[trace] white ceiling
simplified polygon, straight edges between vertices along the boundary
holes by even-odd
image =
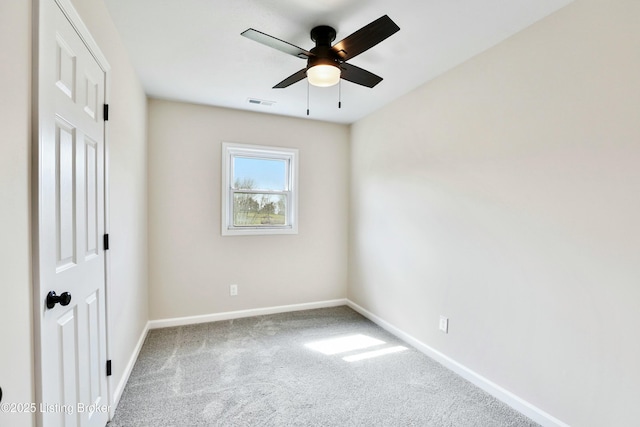
[[[308,83],[304,80],[284,89],[271,89],[274,85],[305,66],[307,62],[240,36],[241,31],[253,28],[308,50],[314,46],[308,33],[316,25],[330,25],[338,31],[335,43],[372,21],[386,14],[401,28],[399,32],[348,62],[385,78],[373,90],[342,80],[342,108],[338,109],[339,87],[321,88],[310,86],[310,118],[339,123],[352,123],[559,9],[572,0],[352,0],[104,0],[127,48],[147,94],[152,97],[298,117],[306,117]],[[275,102],[270,106],[249,104],[250,98]]]

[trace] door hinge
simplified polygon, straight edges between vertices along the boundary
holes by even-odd
[[[103,239],[103,246],[105,251],[108,250],[109,250],[109,234],[104,234]]]
[[[111,376],[112,374],[112,362],[111,360],[107,360],[106,365],[106,376]]]
[[[107,104],[103,104],[103,115],[104,121],[108,121],[109,119],[109,105]]]

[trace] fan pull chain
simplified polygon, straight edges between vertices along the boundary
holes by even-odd
[[[340,79],[338,85],[339,83],[339,98],[338,107],[340,110],[341,106],[341,83],[342,79]]]
[[[310,85],[308,79],[307,80],[307,116],[309,116],[309,91]]]

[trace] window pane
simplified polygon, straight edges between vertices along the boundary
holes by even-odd
[[[272,190],[280,191],[287,190],[286,185],[286,161],[278,159],[270,159],[252,158],[235,156],[233,159],[233,185],[235,189]]]
[[[272,194],[254,194],[234,193],[233,220],[233,226],[240,226],[271,225],[281,226],[287,224],[286,217],[286,196],[280,194],[276,195]]]

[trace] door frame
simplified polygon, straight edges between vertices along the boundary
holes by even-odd
[[[41,28],[51,28],[55,23],[55,15],[50,12],[50,3],[60,8],[104,73],[105,78],[104,93],[104,103],[109,104],[111,65],[74,7],[71,0],[32,0],[32,103],[31,114],[32,118],[31,171],[31,232],[33,337],[33,366],[35,385],[35,404],[42,404],[42,360],[44,356],[40,345],[41,327],[41,319],[40,312],[45,301],[40,301],[41,290],[40,265],[40,203],[41,187],[40,178],[41,158],[40,145],[45,133],[43,127],[47,120],[43,118],[53,110],[51,95],[41,91],[44,70],[40,67],[41,59],[41,45],[47,45],[41,39],[49,34]],[[109,234],[109,154],[108,121],[103,121],[104,151],[103,155],[104,187],[104,233]],[[105,266],[105,305],[106,359],[111,360],[110,314],[110,252],[103,249]],[[115,410],[112,393],[113,389],[112,377],[107,377],[107,404],[110,408],[109,419],[113,418]],[[36,411],[36,426],[43,426],[42,414]]]

